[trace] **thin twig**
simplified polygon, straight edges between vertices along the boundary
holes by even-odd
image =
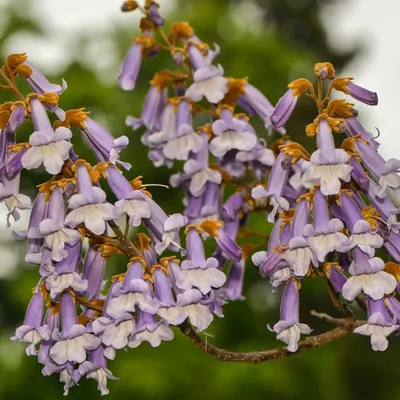
[[[195,331],[190,324],[186,321],[179,326],[181,331],[201,350],[206,353],[211,355],[221,361],[249,363],[255,364],[266,361],[282,359],[294,355],[301,351],[321,347],[345,337],[357,327],[366,322],[347,319],[338,319],[327,316],[331,320],[328,322],[333,322],[339,326],[327,332],[318,335],[312,336],[304,340],[299,342],[298,352],[294,353],[289,351],[284,347],[264,351],[242,352],[233,352],[213,346],[209,341],[205,342]],[[327,315],[315,313],[318,317]]]
[[[108,221],[108,223],[111,228],[119,240],[123,250],[129,257],[139,257],[144,258],[143,254],[139,251],[133,243],[126,237],[117,224],[113,221]]]
[[[20,100],[25,101],[25,97],[22,94],[18,89],[14,83],[9,79],[2,69],[1,67],[0,70],[0,75],[8,85],[10,90],[16,94],[20,99]]]

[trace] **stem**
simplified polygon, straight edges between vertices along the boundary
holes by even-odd
[[[266,361],[282,359],[294,355],[301,351],[321,347],[345,337],[357,327],[362,325],[365,322],[346,319],[338,319],[330,317],[325,314],[319,314],[314,312],[314,316],[321,317],[339,326],[327,332],[318,335],[312,336],[304,340],[299,342],[298,352],[294,353],[289,351],[284,347],[264,351],[242,352],[233,352],[216,347],[208,342],[205,342],[195,331],[190,324],[186,321],[179,326],[181,331],[202,351],[213,356],[221,361],[249,363],[255,364]]]
[[[143,254],[139,251],[133,243],[126,237],[117,224],[113,221],[108,221],[108,223],[111,228],[119,240],[123,250],[130,258],[135,257],[139,257],[144,258]]]
[[[86,307],[94,310],[99,312],[103,312],[103,307],[95,305],[88,301],[84,299],[79,297],[75,297],[75,301],[80,304]]]
[[[20,98],[20,100],[25,101],[25,97],[22,94],[18,89],[14,83],[9,79],[2,69],[1,67],[0,69],[0,77],[2,77],[4,81],[8,84],[10,90]]]
[[[167,36],[164,32],[160,27],[158,27],[155,29],[157,32],[162,38],[170,50],[174,49],[173,48],[173,45]]]

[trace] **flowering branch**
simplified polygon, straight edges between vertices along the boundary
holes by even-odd
[[[147,342],[154,347],[173,339],[175,325],[199,347],[220,360],[257,363],[289,356],[299,351],[324,346],[353,332],[371,337],[372,349],[382,351],[388,347],[387,337],[400,327],[400,222],[388,191],[400,192],[400,160],[384,160],[378,152],[379,143],[359,122],[354,104],[330,96],[334,89],[369,105],[377,105],[377,94],[354,84],[351,78],[336,77],[334,66],[327,62],[314,64],[316,85],[304,77],[291,82],[275,108],[263,94],[246,79],[225,78],[222,66],[213,62],[220,50],[202,42],[188,22],[173,22],[168,33],[162,30],[165,21],[155,0],[145,0],[142,7],[136,0],[125,0],[122,11],[141,11],[140,35],[133,40],[117,79],[122,90],[134,90],[144,58],[149,60],[164,50],[170,54],[175,69],[157,71],[150,83],[140,117],[128,116],[125,123],[135,131],[144,128],[141,141],[149,150],[148,155],[155,167],[172,167],[175,160],[184,161],[183,171],[170,176],[170,185],[184,190],[184,212],[167,215],[152,197],[140,176],[130,181],[123,172],[133,167],[119,158],[129,141],[127,135],[116,138],[88,115],[83,107],[64,111],[58,104],[66,85],[51,84],[21,53],[8,56],[0,70],[0,76],[9,86],[0,85],[20,98],[0,105],[0,200],[8,207],[7,225],[19,219],[19,210],[31,208],[31,198],[19,192],[22,171],[43,167],[52,178],[39,185],[26,232],[14,232],[14,237],[29,241],[25,261],[38,267],[39,278],[22,324],[12,339],[27,343],[27,355],[37,355],[45,375],[59,372],[66,393],[83,376],[96,379],[102,394],[108,394],[107,379],[115,379],[107,367],[117,350]],[[259,352],[237,353],[217,348],[200,337],[216,317],[223,318],[222,306],[229,301],[241,301],[248,257],[274,290],[283,285],[279,320],[271,328],[288,347]],[[300,321],[300,297],[304,280],[315,276],[327,281],[333,304],[348,318],[340,319],[313,312],[314,316],[337,325],[333,330],[301,340],[301,335],[310,335],[313,329]],[[317,150],[310,155],[301,144],[292,142],[284,127],[302,94],[314,100],[319,114],[305,129],[306,136],[316,139]],[[94,153],[95,166],[74,154],[72,126],[76,128]],[[126,269],[106,280],[107,259],[120,252],[128,257]],[[250,213],[264,212],[269,236],[245,227]],[[34,129],[27,143],[17,142],[17,132],[26,119],[31,119]],[[369,315],[367,322],[357,321],[347,303],[354,301]],[[14,82],[22,77],[33,92],[22,95]],[[396,262],[385,263],[374,251],[384,249]],[[197,113],[209,117],[209,123],[195,127]],[[204,240],[214,242],[212,257],[206,254]],[[340,148],[335,147],[334,135],[346,135]],[[107,185],[117,200],[109,202],[103,185]],[[261,118],[265,128],[256,130],[252,118]],[[126,224],[124,233],[115,222],[125,215]],[[141,228],[132,240],[128,237],[130,227]],[[116,236],[107,236],[107,224]],[[178,232],[184,228],[185,242]],[[271,142],[270,135],[281,136]]]

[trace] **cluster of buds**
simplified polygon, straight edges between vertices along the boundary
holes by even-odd
[[[213,63],[219,52],[202,42],[188,22],[174,22],[166,34],[162,28],[164,21],[154,0],[147,0],[143,7],[135,1],[126,1],[121,10],[142,12],[141,35],[133,40],[117,80],[123,90],[134,90],[142,62],[164,50],[171,55],[175,70],[159,70],[152,80],[139,118],[128,116],[125,123],[134,130],[145,128],[141,138],[155,167],[172,167],[175,160],[184,161],[183,171],[172,175],[169,183],[184,190],[184,212],[167,215],[153,199],[140,177],[130,180],[125,176],[132,166],[120,159],[120,153],[130,143],[126,136],[115,138],[82,108],[63,111],[57,103],[67,84],[51,84],[21,53],[9,56],[0,70],[1,89],[14,93],[19,99],[0,105],[0,193],[9,211],[8,224],[19,219],[18,210],[32,208],[28,230],[12,234],[18,239],[27,239],[28,245],[25,262],[38,266],[40,278],[34,289],[22,326],[18,327],[13,338],[27,344],[26,353],[37,357],[45,375],[57,373],[64,384],[64,394],[83,377],[95,379],[102,394],[108,394],[107,379],[116,379],[106,365],[115,357],[117,349],[134,348],[145,342],[155,347],[174,338],[174,327],[187,325],[196,333],[206,330],[215,316],[223,317],[222,306],[229,301],[241,300],[246,260],[257,247],[251,261],[260,268],[261,277],[269,277],[273,291],[284,285],[280,320],[272,327],[291,353],[297,350],[300,334],[309,334],[312,328],[299,322],[299,293],[303,279],[312,276],[324,277],[340,301],[367,304],[368,323],[355,329],[357,333],[370,335],[374,350],[386,350],[388,335],[400,327],[400,306],[395,291],[399,289],[400,267],[375,256],[375,250],[383,246],[395,261],[400,262],[400,231],[390,193],[400,188],[399,160],[384,161],[377,151],[378,143],[359,123],[354,105],[342,100],[329,100],[332,90],[340,91],[368,104],[377,104],[377,95],[352,83],[351,78],[336,78],[333,66],[328,63],[316,64],[317,91],[306,78],[290,82],[288,91],[274,108],[265,96],[245,79],[226,78],[222,67]],[[306,129],[307,136],[317,137],[317,149],[311,156],[301,145],[290,140],[283,127],[302,93],[316,101],[318,116]],[[52,176],[38,187],[39,191],[31,208],[31,199],[19,192],[21,171],[42,167]],[[268,221],[274,224],[269,237],[245,228],[250,212],[267,211]],[[72,129],[81,134],[95,156],[93,164],[79,158],[73,149]],[[116,253],[127,256],[126,269],[107,280],[106,261]],[[16,133],[27,118],[32,119],[34,130],[27,143],[18,143]],[[17,87],[17,79],[24,79],[34,92],[24,95]],[[332,132],[348,135],[340,148],[336,149]],[[265,128],[258,135],[251,123],[252,118],[261,118]],[[214,242],[214,252],[209,258],[204,251],[204,240]],[[257,246],[246,239],[253,235],[263,239]],[[106,198],[105,185],[109,187],[116,201]],[[206,123],[194,127],[194,117]],[[327,94],[322,95],[328,81]],[[272,134],[280,138],[272,142]]]

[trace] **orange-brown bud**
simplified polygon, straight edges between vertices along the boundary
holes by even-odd
[[[314,67],[314,72],[318,79],[324,79],[328,78],[331,79],[335,78],[335,71],[334,67],[331,63],[327,62],[324,62],[320,63],[316,63]]]
[[[32,68],[29,66],[25,64],[19,64],[15,69],[16,72],[26,78],[30,76],[32,73]]]
[[[292,94],[294,95],[292,96],[299,96],[305,93],[308,89],[312,87],[312,85],[310,81],[304,78],[300,78],[289,83],[288,86],[289,89],[294,89]]]
[[[79,108],[81,109],[74,109],[68,110],[65,114],[65,121],[70,125],[76,126],[84,130],[86,126],[84,122],[88,118],[88,114],[90,114],[90,112],[86,112],[84,108]]]
[[[193,29],[188,22],[182,21],[176,21],[178,22],[174,22],[171,26],[171,35],[174,39],[174,41],[176,41],[183,38],[186,39],[192,36],[194,32]]]
[[[134,11],[138,6],[138,5],[137,1],[131,0],[126,0],[121,7],[121,11],[126,12]]]
[[[43,93],[42,96],[43,96],[43,100],[42,103],[47,106],[50,107],[54,106],[58,104],[59,97],[57,94],[53,93]]]
[[[218,221],[210,220],[206,220],[201,223],[199,227],[202,229],[211,236],[216,237],[220,236],[218,230],[222,228],[223,224],[222,222]]]
[[[12,54],[7,57],[5,63],[9,68],[14,69],[18,67],[21,63],[27,60],[27,57],[25,53],[21,53],[23,54]]]
[[[354,79],[352,78],[337,78],[333,80],[331,84],[333,88],[346,94],[349,94],[348,88],[347,86],[350,81]]]

